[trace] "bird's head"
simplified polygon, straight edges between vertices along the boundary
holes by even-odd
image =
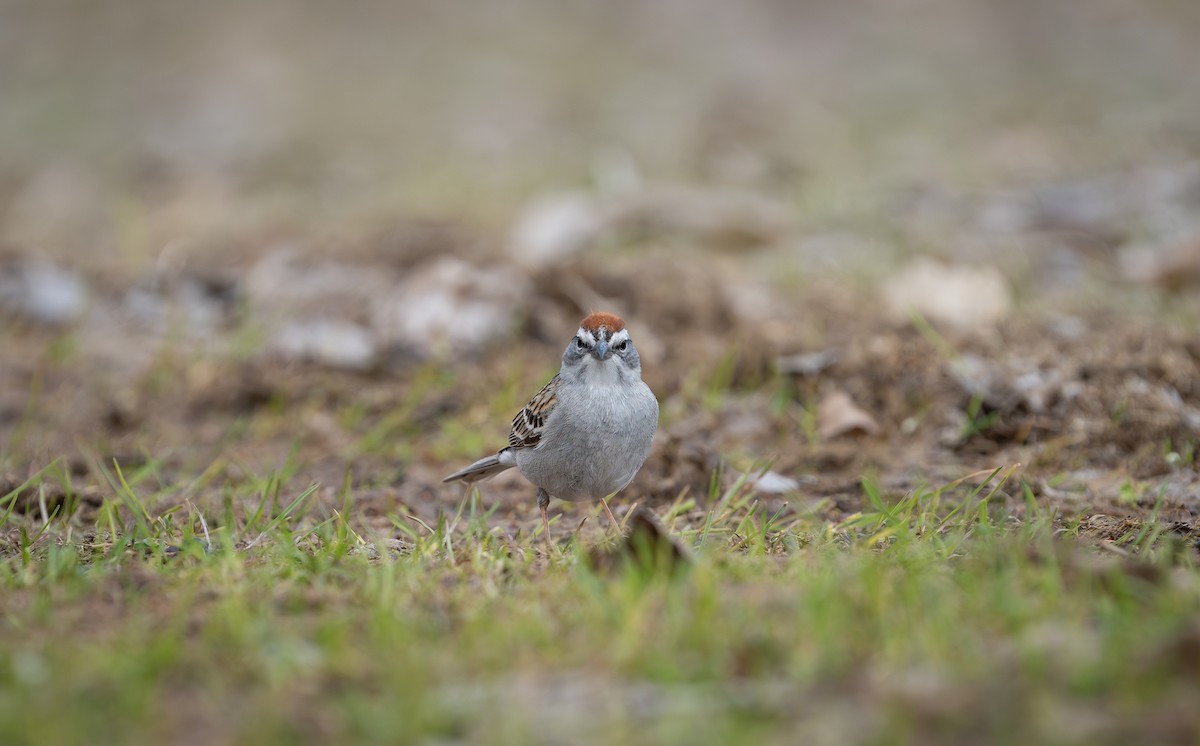
[[[622,319],[612,313],[598,312],[589,315],[583,319],[575,336],[568,345],[563,357],[564,369],[578,369],[584,374],[598,382],[609,380],[616,381],[630,374],[640,379],[640,359]]]

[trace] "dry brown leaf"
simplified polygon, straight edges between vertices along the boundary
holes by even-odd
[[[880,428],[876,421],[866,412],[857,406],[848,394],[841,390],[835,390],[826,395],[819,404],[817,416],[818,434],[822,440],[830,440],[849,435],[858,436],[866,435],[871,436],[878,434]]]
[[[1177,293],[1200,285],[1200,235],[1166,252],[1146,252],[1144,256],[1127,251],[1125,266],[1126,276],[1152,284],[1166,292]]]

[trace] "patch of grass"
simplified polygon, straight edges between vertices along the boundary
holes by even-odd
[[[251,507],[206,515],[190,502],[156,512],[149,464],[133,471],[113,464],[114,492],[90,530],[62,517],[12,512],[19,493],[37,489],[49,470],[4,498],[6,530],[0,563],[0,729],[7,743],[177,742],[236,743],[581,742],[794,742],[944,742],[971,741],[1118,742],[1145,729],[1195,725],[1194,708],[1182,706],[1194,680],[1200,589],[1194,551],[1167,551],[1152,527],[1130,539],[1120,557],[1090,553],[1071,539],[1072,529],[1040,511],[1029,487],[1018,486],[1024,500],[1003,499],[1016,467],[971,476],[950,485],[891,497],[864,480],[865,511],[833,524],[763,506],[744,477],[723,490],[715,479],[706,511],[682,496],[662,517],[696,553],[692,572],[671,578],[633,569],[605,575],[590,571],[577,541],[546,557],[533,537],[516,542],[493,530],[475,492],[434,525],[397,514],[392,537],[352,527],[354,487],[347,476],[333,507],[315,499],[316,485],[290,493],[274,474],[226,487],[232,503]]]
[[[359,440],[346,456],[351,459],[358,455],[374,453],[385,454],[392,457],[411,458],[409,443],[413,442],[415,436],[423,435],[425,426],[421,418],[414,416],[434,391],[453,387],[455,373],[441,365],[429,364],[420,368],[404,391],[402,398],[381,417]]]

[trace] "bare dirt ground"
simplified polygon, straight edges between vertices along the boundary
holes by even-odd
[[[220,502],[221,484],[291,465],[296,485],[318,482],[331,506],[347,478],[357,487],[357,520],[382,532],[399,505],[428,521],[458,505],[459,490],[438,483],[455,465],[502,445],[510,415],[552,370],[578,316],[592,306],[625,312],[644,350],[645,377],[663,402],[663,420],[650,460],[621,502],[664,508],[682,497],[705,509],[714,473],[725,487],[744,474],[769,470],[783,481],[763,484],[764,500],[837,522],[862,508],[864,475],[893,495],[1014,464],[1040,506],[1086,520],[1103,539],[1152,515],[1188,537],[1200,530],[1193,454],[1200,417],[1199,345],[1182,325],[1112,312],[1045,315],[1024,312],[965,332],[892,319],[869,291],[804,281],[784,292],[768,283],[733,279],[748,256],[650,249],[582,259],[528,274],[530,288],[498,338],[449,360],[426,358],[401,344],[351,368],[308,348],[300,354],[262,347],[245,274],[225,270],[220,281],[184,274],[159,279],[169,300],[174,288],[202,287],[217,316],[203,341],[188,341],[178,325],[156,334],[127,320],[130,289],[97,290],[89,303],[112,309],[113,327],[102,332],[9,321],[3,411],[7,492],[58,457],[83,501],[82,519],[112,491],[99,469],[117,459],[126,471],[152,461],[159,487],[210,509]],[[501,506],[495,521],[527,532],[535,516],[530,487],[516,475],[506,475],[482,487],[486,503]],[[368,276],[418,274],[443,256],[416,251],[410,256],[364,257],[351,266]],[[738,294],[772,302],[768,310],[738,308]],[[588,301],[562,294],[565,277]],[[319,261],[295,260],[295,267],[320,270]],[[66,496],[41,494],[50,510]],[[31,495],[17,510],[42,509]],[[1014,510],[1026,500],[1018,488],[1012,496]]]

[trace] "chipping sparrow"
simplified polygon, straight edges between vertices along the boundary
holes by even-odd
[[[546,536],[549,542],[548,507],[551,496],[573,502],[599,499],[614,526],[620,529],[605,499],[628,485],[649,455],[658,417],[658,402],[649,387],[641,380],[640,358],[620,317],[609,313],[593,313],[585,318],[563,354],[561,369],[513,419],[507,447],[446,477],[443,482],[482,480],[514,466],[538,488],[537,497]]]

